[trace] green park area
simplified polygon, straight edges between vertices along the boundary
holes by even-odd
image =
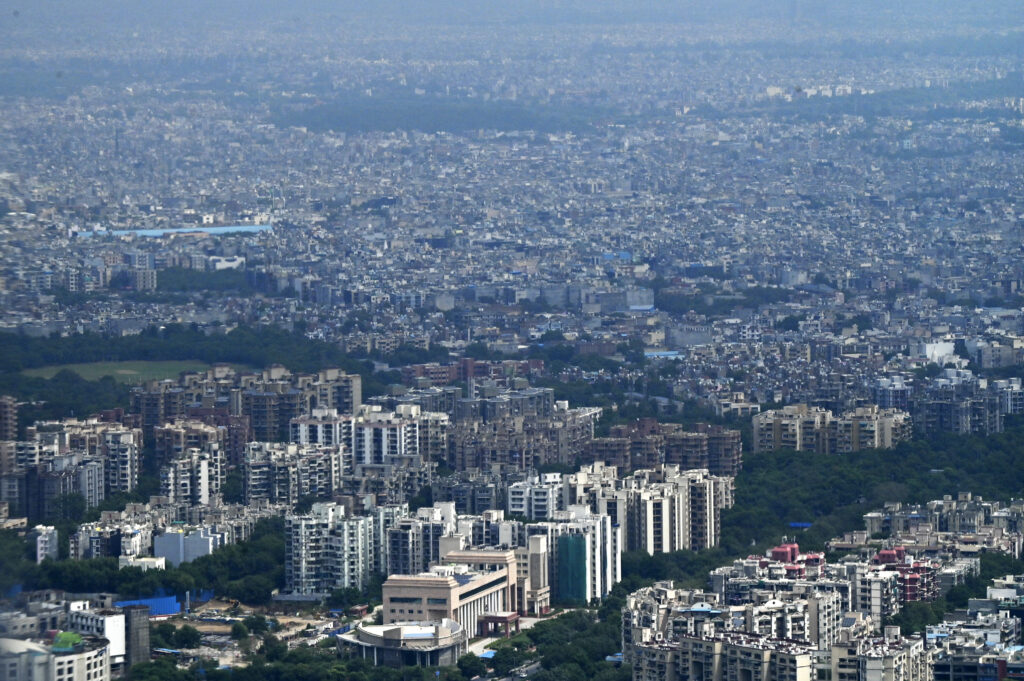
[[[96,380],[109,376],[122,383],[136,384],[151,380],[175,378],[182,372],[203,371],[209,368],[210,364],[197,360],[173,360],[169,361],[125,361],[78,363],[45,366],[26,370],[23,373],[29,376],[50,379],[63,370],[70,370],[85,380]]]

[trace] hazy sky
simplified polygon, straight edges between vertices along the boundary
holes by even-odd
[[[660,21],[740,23],[753,20],[792,22],[833,28],[874,26],[880,31],[903,26],[931,30],[954,29],[965,24],[1019,30],[1024,22],[1024,3],[1014,0],[785,0],[703,0],[687,2],[676,0],[521,0],[514,2],[488,0],[288,0],[178,0],[172,3],[143,2],[139,0],[10,0],[3,3],[8,15],[0,21],[0,34],[17,33],[20,29],[77,28],[82,31],[114,30],[133,25],[144,28],[157,27],[166,32],[190,31],[200,26],[246,26],[277,25],[328,18],[342,22],[363,19],[384,19],[399,24],[410,22],[493,22],[497,21],[556,22],[641,22]]]

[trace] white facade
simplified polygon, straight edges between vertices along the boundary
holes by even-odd
[[[46,559],[57,560],[59,553],[58,533],[55,527],[38,525],[34,529],[36,536],[36,560],[37,564]]]
[[[92,645],[84,645],[81,650],[75,649],[69,652],[62,652],[55,647],[51,649],[54,653],[54,678],[60,681],[109,681],[111,674],[111,665],[108,646],[98,642]]]
[[[377,406],[364,405],[355,415],[339,415],[336,409],[315,408],[310,416],[297,417],[290,422],[291,442],[308,445],[344,446],[348,451],[343,472],[347,475],[355,473],[358,466],[377,466],[391,464],[401,460],[443,454],[447,449],[448,414],[424,413],[415,405],[401,405],[393,412],[384,412]]]
[[[543,522],[527,526],[527,532],[529,536],[547,535],[549,550],[549,573],[555,599],[566,598],[568,587],[579,591],[580,598],[586,602],[602,598],[610,593],[614,585],[621,580],[621,554],[623,550],[621,528],[613,526],[608,516],[591,513],[587,507],[572,506],[567,510],[556,513],[552,521]],[[576,571],[581,573],[583,584],[565,584],[562,575],[571,572],[565,555],[561,555],[559,537],[566,535],[580,535],[583,546],[583,566],[576,566]]]
[[[374,518],[371,557],[371,570],[373,574],[382,574],[387,572],[388,560],[388,544],[387,535],[389,528],[396,526],[401,519],[408,517],[409,513],[408,503],[377,506],[372,512]]]
[[[79,492],[84,497],[87,507],[96,507],[105,499],[105,465],[103,459],[83,460],[78,466],[78,486]]]
[[[3,679],[13,681],[52,681],[56,678],[54,668],[54,657],[46,647],[38,643],[18,639],[4,638],[0,640],[0,667],[4,670]]]
[[[154,556],[162,558],[173,567],[176,567],[184,561],[184,531],[179,528],[169,528],[162,534],[154,537],[153,548]]]
[[[68,629],[77,633],[107,639],[110,664],[115,667],[123,665],[126,653],[125,616],[123,612],[118,610],[104,609],[100,610],[83,610],[68,612]]]
[[[336,409],[321,407],[313,409],[310,415],[297,417],[291,420],[290,427],[290,438],[291,442],[305,445],[310,444],[335,445],[344,442],[343,425],[350,417],[339,416]]]
[[[107,490],[111,492],[120,491],[127,492],[137,487],[141,461],[141,443],[137,430],[130,430],[126,429],[118,430],[113,429],[103,432],[103,448],[106,459],[105,469],[107,481]]]
[[[161,495],[168,498],[172,503],[187,503],[193,505],[208,505],[212,495],[220,491],[219,474],[223,457],[215,444],[211,446],[214,452],[190,449],[178,458],[165,464],[160,470]]]
[[[118,560],[118,565],[119,569],[127,567],[137,567],[144,571],[152,569],[166,569],[166,559],[162,557],[157,558],[153,557],[120,556]]]
[[[329,445],[304,445],[269,442],[251,442],[246,445],[244,461],[246,503],[263,500],[294,505],[302,496],[328,497],[340,488],[342,477],[345,473],[347,456],[345,447],[341,444]]]
[[[7,638],[0,638],[0,679],[7,681],[108,681],[111,677],[111,666],[107,643],[101,639],[86,639],[71,648],[63,649],[31,641]]]
[[[332,588],[353,588],[362,589],[370,577],[374,562],[372,556],[377,546],[373,543],[374,525],[372,517],[361,516],[341,519],[333,525],[328,540],[327,549],[328,575]]]
[[[137,525],[133,526],[121,526],[121,544],[120,555],[132,557],[148,555],[151,551],[153,541],[152,538],[152,527],[148,525]]]
[[[216,550],[225,544],[224,537],[222,534],[214,531],[209,528],[204,527],[195,530],[187,535],[184,539],[184,562],[190,562],[201,557],[212,554]]]
[[[224,535],[209,528],[203,527],[186,534],[183,528],[170,528],[153,539],[153,552],[155,557],[164,558],[172,567],[176,567],[183,562],[189,562],[203,556],[208,555],[226,543]]]
[[[344,507],[331,503],[315,503],[308,514],[286,516],[285,526],[286,546],[285,570],[286,592],[298,595],[315,595],[327,593],[336,588],[364,588],[378,565],[374,555],[380,551],[380,545],[375,541],[376,531],[375,516],[345,517]]]
[[[363,465],[383,465],[402,458],[419,456],[419,429],[416,421],[399,418],[392,414],[366,410],[362,415],[348,420],[344,426],[344,435],[350,446],[353,467]]]
[[[562,510],[563,489],[561,473],[549,473],[532,479],[515,483],[509,486],[508,493],[508,511],[510,515],[517,515],[525,517],[530,520],[547,520],[552,518],[555,512]]]

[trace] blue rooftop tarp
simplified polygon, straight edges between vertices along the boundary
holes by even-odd
[[[494,657],[496,652],[495,650],[486,650],[477,656],[484,659],[490,659]]]
[[[256,233],[271,230],[272,226],[268,224],[249,224],[247,225],[208,226],[199,225],[186,227],[175,227],[151,229],[127,230],[110,230],[95,232],[80,232],[79,236],[88,237],[99,235],[107,235],[118,236],[131,235],[145,237],[161,237],[174,234],[189,233],[206,233],[212,235],[235,233]]]
[[[644,356],[648,358],[666,358],[664,359],[679,358],[681,354],[677,351],[645,351]]]
[[[164,596],[144,599],[121,601],[115,602],[116,606],[121,607],[133,605],[145,605],[150,607],[150,616],[167,616],[179,614],[182,608],[174,596]]]

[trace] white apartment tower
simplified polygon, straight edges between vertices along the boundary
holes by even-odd
[[[285,569],[286,589],[290,594],[311,596],[324,595],[337,588],[364,588],[376,569],[375,553],[379,552],[379,546],[375,540],[375,524],[373,516],[346,517],[344,507],[333,503],[315,503],[308,514],[289,514],[285,520],[286,546]]]

